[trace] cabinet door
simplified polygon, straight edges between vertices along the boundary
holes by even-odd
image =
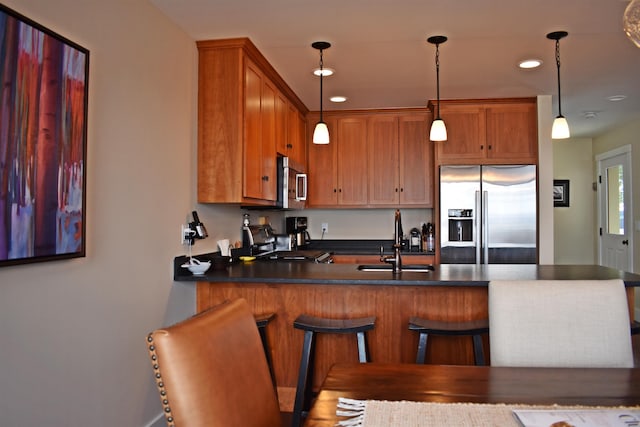
[[[397,205],[400,200],[401,188],[399,176],[398,123],[398,117],[394,115],[371,115],[368,120],[368,142],[367,146],[368,154],[368,204],[373,205]]]
[[[277,91],[275,101],[275,133],[276,151],[283,156],[289,156],[288,150],[291,143],[290,139],[288,118],[289,118],[289,104],[285,96],[281,92]]]
[[[330,137],[330,143],[326,145],[317,145],[312,143],[312,136],[315,125],[318,120],[318,114],[310,114],[308,119],[307,134],[309,160],[308,165],[308,196],[307,205],[310,207],[332,207],[338,205],[337,154],[337,149],[338,139],[336,129],[336,122],[333,118],[325,117],[324,119],[328,126]]]
[[[306,123],[304,118],[292,104],[288,104],[287,115],[288,113],[288,135],[286,151],[285,155],[289,157],[297,166],[299,171],[302,172],[306,171]]]
[[[366,205],[368,200],[367,141],[367,117],[360,116],[338,119],[337,143],[338,181],[338,205],[357,206]]]
[[[245,128],[243,166],[244,177],[243,182],[243,197],[258,199],[262,197],[263,168],[262,167],[262,137],[263,131],[261,117],[261,103],[263,80],[262,74],[258,69],[256,65],[247,60],[245,67]]]
[[[436,142],[438,157],[439,161],[453,160],[459,162],[462,160],[476,160],[484,158],[486,149],[485,134],[485,121],[482,107],[478,105],[450,105],[442,104],[440,107],[440,114],[445,123],[447,130],[447,141]]]
[[[434,163],[433,156],[435,144],[429,139],[430,114],[412,114],[399,117],[399,170],[400,192],[400,205],[406,206],[417,205],[428,207],[433,207],[433,188],[434,184],[433,177]]]
[[[261,148],[261,162],[262,178],[261,176],[262,189],[260,199],[271,201],[276,201],[277,183],[276,144],[276,113],[277,91],[275,87],[268,79],[264,78],[262,87],[261,104],[262,139]]]
[[[489,158],[502,160],[519,161],[525,163],[536,163],[537,159],[537,111],[535,102],[521,103],[490,105],[485,108],[487,140],[488,148],[487,154]]]

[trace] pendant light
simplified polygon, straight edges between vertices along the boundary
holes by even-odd
[[[430,141],[447,141],[447,133],[445,124],[440,115],[440,100],[439,77],[439,45],[447,41],[447,36],[432,36],[427,39],[428,42],[436,45],[436,53],[435,58],[436,66],[437,88],[437,108],[436,116],[432,123],[430,131]]]
[[[632,0],[626,8],[623,17],[623,28],[625,33],[632,42],[638,47],[640,47],[640,0]]]
[[[320,54],[320,73],[319,71],[320,79],[320,121],[316,124],[313,135],[313,144],[329,144],[329,133],[327,125],[323,120],[323,50],[331,47],[330,43],[323,41],[319,41],[312,43],[312,47],[319,50]]]
[[[566,139],[570,137],[570,130],[566,118],[562,115],[561,108],[561,96],[560,73],[560,60],[559,41],[569,34],[565,31],[558,31],[547,34],[547,38],[555,41],[555,53],[557,68],[558,94],[558,115],[553,122],[551,139]]]

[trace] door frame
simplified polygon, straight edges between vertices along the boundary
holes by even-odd
[[[601,266],[603,258],[602,235],[602,231],[607,226],[602,222],[606,219],[602,217],[603,208],[602,204],[605,203],[603,185],[601,181],[604,172],[602,165],[604,161],[614,157],[622,155],[624,157],[623,164],[624,172],[627,178],[627,182],[628,188],[623,189],[628,196],[628,204],[625,199],[624,211],[626,232],[629,241],[628,250],[628,258],[629,272],[635,272],[634,257],[634,239],[633,193],[632,186],[633,181],[632,170],[632,146],[628,144],[597,155],[596,154],[597,173],[599,184],[597,187],[597,214],[599,231],[598,236],[598,261]]]

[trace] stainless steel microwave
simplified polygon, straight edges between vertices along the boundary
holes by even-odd
[[[277,207],[283,209],[304,209],[307,198],[307,174],[301,173],[302,167],[293,163],[289,157],[278,157],[277,163],[278,171],[278,175],[277,180],[278,184],[277,201]]]

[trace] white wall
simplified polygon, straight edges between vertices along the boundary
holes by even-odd
[[[196,86],[196,44],[145,0],[3,0],[4,4],[90,49],[90,94],[87,178],[87,257],[79,259],[0,268],[0,424],[4,426],[145,426],[160,413],[159,400],[155,391],[144,340],[147,333],[158,326],[181,319],[194,311],[193,285],[172,283],[172,258],[183,251],[178,238],[179,225],[192,208]]]
[[[632,151],[632,203],[634,215],[633,218],[633,252],[634,256],[633,261],[633,272],[640,272],[640,231],[636,225],[640,220],[640,118],[639,118],[620,127],[594,139],[593,148],[593,152],[594,158],[598,155],[625,145],[631,145]],[[639,304],[640,306],[640,292],[636,292]]]
[[[595,241],[597,229],[597,212],[596,199],[597,193],[593,190],[594,176],[594,157],[592,151],[592,139],[567,139],[553,141],[554,179],[568,179],[570,183],[570,207],[554,207],[554,230],[555,264],[597,264]]]
[[[554,264],[554,240],[553,236],[554,222],[554,217],[552,195],[553,169],[553,152],[551,136],[552,116],[551,95],[541,95],[537,97],[538,117],[538,233],[539,264]]]

